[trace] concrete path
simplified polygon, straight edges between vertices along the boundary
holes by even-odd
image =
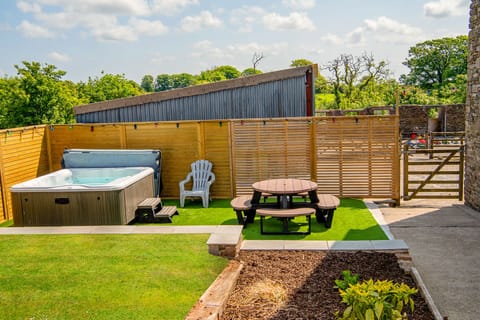
[[[407,244],[415,266],[419,272],[441,314],[449,320],[476,320],[480,319],[478,308],[480,304],[480,213],[465,206],[463,202],[444,200],[409,200],[401,203],[399,208],[391,208],[387,206],[379,206],[386,222],[395,238],[404,240]]]

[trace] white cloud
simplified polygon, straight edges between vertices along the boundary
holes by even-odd
[[[374,19],[365,19],[362,25],[343,36],[328,34],[320,39],[326,42],[335,45],[340,45],[344,44],[351,45],[360,45],[365,44],[368,38],[383,43],[398,43],[407,44],[418,41],[423,39],[423,33],[421,29],[404,24],[390,18],[384,16]]]
[[[335,45],[339,45],[343,44],[344,40],[344,39],[337,35],[330,33],[328,33],[319,39],[329,44]]]
[[[159,20],[138,18],[152,14],[151,8],[154,4],[144,0],[84,0],[80,1],[60,0],[21,0],[17,5],[22,11],[32,13],[36,23],[25,21],[18,28],[24,34],[31,37],[53,37],[53,31],[62,32],[78,28],[81,33],[94,36],[98,40],[131,41],[136,41],[141,35],[154,36],[162,35],[168,32],[168,28]],[[197,1],[180,1],[181,4]],[[165,6],[168,1],[162,1]]]
[[[147,15],[151,13],[151,9],[147,1],[143,0],[83,0],[79,1],[63,0],[32,0],[29,2],[35,5],[55,8],[57,11],[60,7],[64,12],[74,12],[78,14],[90,14],[95,13],[115,15]]]
[[[192,56],[196,58],[201,58],[206,61],[210,61],[214,64],[223,64],[217,60],[232,61],[239,64],[239,61],[233,61],[240,56],[245,57],[245,61],[250,61],[251,57],[255,52],[259,53],[263,53],[265,57],[270,56],[276,56],[282,54],[288,47],[288,43],[284,42],[280,42],[268,44],[260,44],[256,42],[231,44],[223,48],[215,47],[211,41],[206,40],[200,41],[194,44],[194,48]]]
[[[212,42],[208,40],[204,40],[198,42],[193,45],[194,50],[192,54],[193,57],[197,57],[199,58],[201,57],[214,60],[217,59],[231,59],[234,57],[227,52],[227,51],[213,46]]]
[[[41,12],[41,8],[39,4],[37,3],[30,2],[24,1],[18,1],[17,4],[17,8],[19,8],[19,10],[25,13],[36,13]]]
[[[195,16],[187,16],[182,19],[181,24],[181,29],[186,32],[193,32],[201,29],[208,28],[214,28],[222,26],[222,21],[216,17],[212,15],[212,13],[208,11],[202,11],[199,15]]]
[[[154,11],[164,15],[172,15],[176,14],[185,8],[192,5],[196,5],[200,2],[197,0],[153,0],[152,2],[151,0],[153,12]]]
[[[127,26],[115,24],[110,24],[103,27],[99,26],[91,29],[91,33],[94,35],[97,40],[104,41],[135,41],[138,39],[137,34],[132,26]]]
[[[234,26],[238,27],[240,32],[251,32],[254,30],[254,26],[259,22],[266,13],[266,12],[263,8],[256,6],[243,6],[243,7],[232,10],[231,14],[230,21]]]
[[[21,23],[17,28],[21,33],[27,37],[34,38],[52,38],[54,37],[54,33],[43,27],[29,22],[25,20],[21,22]]]
[[[151,21],[142,19],[134,18],[129,19],[129,23],[136,32],[140,34],[143,34],[151,36],[155,36],[165,34],[168,32],[168,27],[167,27],[160,21]]]
[[[282,4],[287,7],[298,10],[311,9],[311,8],[315,7],[315,0],[282,0]]]
[[[65,54],[60,53],[55,51],[48,53],[48,57],[54,61],[59,62],[67,62],[71,60],[69,56]]]
[[[457,16],[468,15],[468,5],[469,1],[465,0],[438,0],[436,1],[430,1],[424,5],[424,12],[426,16],[436,18],[442,18],[450,16]]]
[[[267,29],[272,30],[303,30],[312,31],[316,29],[313,23],[308,17],[306,13],[293,12],[288,16],[281,16],[275,13],[271,13],[264,16],[262,20]]]
[[[420,40],[422,37],[422,30],[419,28],[413,27],[406,24],[403,24],[397,21],[384,16],[382,16],[374,20],[370,19],[364,20],[365,31],[373,32],[376,39],[381,42],[394,43],[409,43]]]
[[[360,45],[364,44],[365,40],[365,32],[364,28],[360,27],[357,28],[350,32],[346,35],[345,42],[350,45]]]

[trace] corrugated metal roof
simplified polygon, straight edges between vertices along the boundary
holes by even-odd
[[[80,123],[101,123],[124,122],[192,120],[257,118],[291,117],[308,116],[308,108],[313,108],[309,112],[314,112],[314,106],[307,106],[307,85],[312,85],[307,83],[306,76],[307,72],[314,72],[314,66],[308,66],[213,83],[134,97],[108,101],[75,107],[76,120]]]

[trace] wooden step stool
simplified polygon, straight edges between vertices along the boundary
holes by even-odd
[[[172,216],[179,214],[176,206],[163,206],[160,198],[147,198],[137,205],[136,214],[136,220],[139,222],[144,222],[148,223],[159,222],[166,219],[170,222],[172,222]],[[160,207],[160,209],[157,213],[157,211]]]

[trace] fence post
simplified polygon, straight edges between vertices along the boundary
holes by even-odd
[[[403,196],[404,200],[410,200],[408,194],[408,172],[409,152],[409,148],[408,144],[405,144],[403,150]]]
[[[463,201],[464,185],[464,156],[465,146],[462,144],[460,148],[459,173],[459,201]]]

